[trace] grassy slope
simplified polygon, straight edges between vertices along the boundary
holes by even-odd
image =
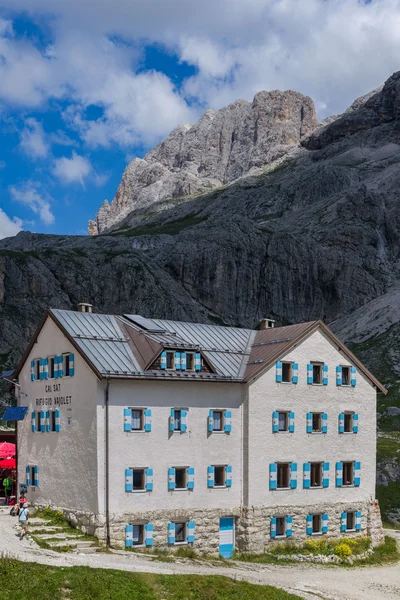
[[[272,587],[254,585],[217,576],[167,576],[151,574],[138,574],[109,570],[93,569],[85,567],[59,568],[31,563],[24,563],[8,558],[0,560],[0,600],[151,600],[159,600],[168,598],[168,600],[296,600],[298,597]]]

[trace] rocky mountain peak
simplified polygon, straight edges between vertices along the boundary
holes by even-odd
[[[301,140],[312,132],[317,124],[314,102],[310,98],[290,90],[285,92],[277,91],[262,91],[256,94],[252,102],[240,99],[219,110],[207,110],[194,125],[181,125],[175,128],[166,139],[149,152],[143,159],[135,158],[126,168],[120,185],[112,202],[104,201],[94,220],[89,222],[89,234],[93,235],[115,228],[130,212],[164,200],[208,191],[219,186],[230,183],[253,169],[267,164],[281,157],[294,147],[299,146]]]

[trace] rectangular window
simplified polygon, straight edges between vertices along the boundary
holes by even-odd
[[[346,515],[346,531],[351,531],[355,530],[355,512],[347,512]]]
[[[175,489],[186,489],[187,487],[187,482],[186,477],[187,469],[185,468],[175,468]]]
[[[175,543],[181,543],[186,542],[186,523],[175,523]]]
[[[284,537],[285,535],[285,531],[286,517],[276,517],[276,537]]]
[[[214,466],[214,487],[221,487],[225,486],[225,466]]]
[[[35,380],[39,380],[40,378],[40,359],[36,359],[35,362]]]
[[[320,413],[312,413],[312,432],[321,432],[322,430],[322,414]]]
[[[36,424],[36,432],[40,432],[41,430],[41,411],[37,410],[35,414]]]
[[[56,430],[56,415],[55,411],[50,411],[50,430],[51,432],[55,432]]]
[[[279,489],[285,488],[289,488],[289,475],[290,467],[289,463],[278,463],[277,466],[277,488]]]
[[[144,490],[145,488],[145,469],[133,469],[133,491],[138,490]]]
[[[33,486],[34,486],[35,478],[35,470],[34,472],[35,467],[34,466],[30,466],[30,485]]]
[[[311,487],[321,487],[322,485],[322,469],[323,463],[321,462],[317,462],[319,463],[311,463]]]
[[[54,365],[55,357],[49,357],[48,361],[49,361],[48,365],[49,373],[49,378],[54,378]]]
[[[135,431],[140,431],[144,429],[144,413],[143,409],[132,409],[131,426],[132,430]]]
[[[134,546],[139,546],[143,545],[144,541],[144,528],[143,524],[135,524],[131,527],[133,527],[133,535],[132,542]]]
[[[346,366],[342,366],[342,386],[349,386],[351,382],[350,369],[350,367]]]
[[[288,431],[289,427],[288,426],[288,413],[286,412],[278,412],[279,431],[281,432]]]
[[[316,363],[312,363],[312,367],[313,371],[312,370],[313,378],[313,384],[322,384],[322,364]]]
[[[70,376],[70,355],[68,354],[64,354],[63,357],[63,376],[65,377]]]
[[[186,356],[186,370],[189,371],[194,371],[195,367],[195,357],[194,353],[188,353],[187,351]]]
[[[292,382],[292,363],[286,362],[282,362],[282,382]]]
[[[214,410],[213,413],[213,431],[222,431],[223,429],[223,415],[222,411]]]
[[[322,533],[321,522],[322,522],[321,515],[312,515],[312,532],[313,534]]]
[[[354,484],[354,463],[352,462],[343,462],[343,486],[349,486]]]
[[[166,368],[169,370],[175,370],[175,353],[170,351],[167,351],[166,354]]]
[[[344,432],[352,433],[353,431],[353,413],[344,413]]]
[[[180,431],[181,429],[181,410],[174,410],[174,431]]]

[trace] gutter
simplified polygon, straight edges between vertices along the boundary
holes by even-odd
[[[107,547],[110,547],[110,527],[109,504],[109,388],[110,382],[108,378],[107,379],[105,394],[105,507],[106,529],[106,543]]]

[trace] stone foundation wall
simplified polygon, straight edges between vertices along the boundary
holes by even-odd
[[[342,537],[361,537],[367,535],[371,537],[373,546],[381,544],[384,539],[378,501],[358,503],[343,503],[331,505],[311,505],[307,507],[289,506],[281,510],[269,507],[260,507],[205,510],[174,510],[110,515],[110,539],[112,547],[125,547],[125,526],[129,523],[150,523],[154,525],[153,548],[172,549],[168,544],[168,536],[167,527],[169,522],[178,521],[194,521],[196,525],[194,548],[201,553],[218,554],[219,542],[219,520],[223,517],[235,517],[235,533],[236,549],[242,552],[263,553],[265,549],[287,539],[298,545],[311,538],[338,539]],[[69,521],[84,532],[97,537],[104,542],[106,538],[105,516],[67,509],[60,507]],[[293,519],[292,529],[293,533],[291,538],[270,539],[270,517],[292,515]],[[306,514],[329,513],[328,534],[308,536],[306,532]],[[340,533],[341,512],[362,511],[361,531]]]

